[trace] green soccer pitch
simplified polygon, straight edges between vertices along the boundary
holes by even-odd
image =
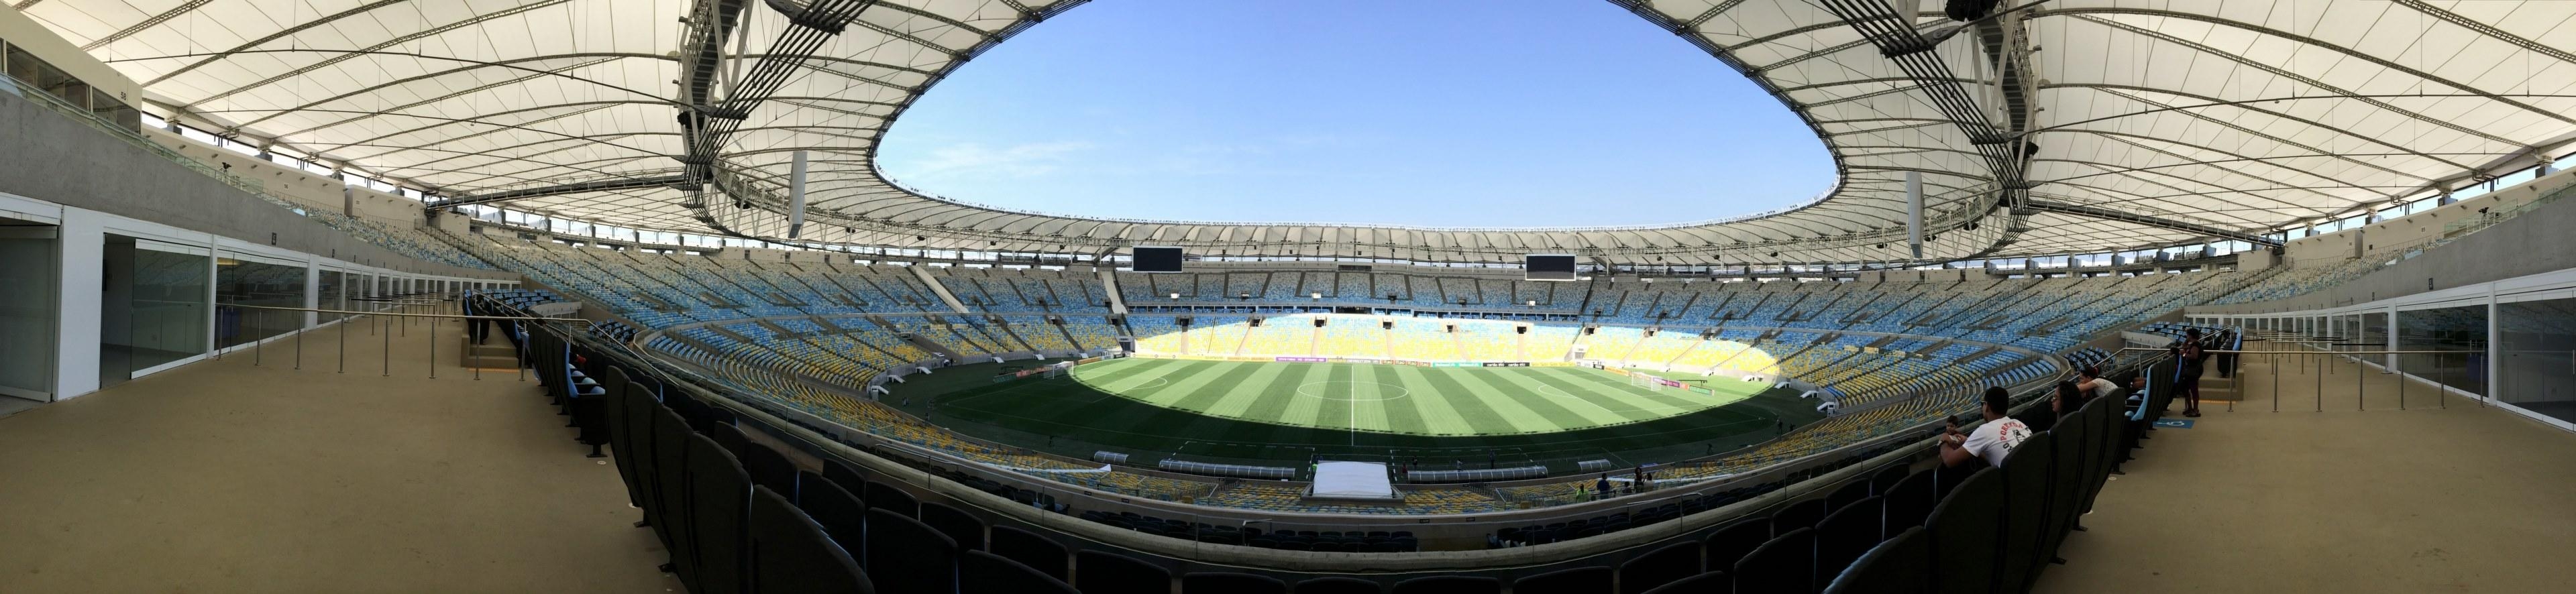
[[[992,383],[993,375],[1028,363],[961,366],[910,378],[882,401],[970,436],[1077,457],[1099,450],[1126,452],[1146,462],[1177,453],[1195,460],[1298,464],[1312,457],[1442,461],[1538,462],[1570,469],[1574,460],[1609,459],[1618,464],[1675,460],[1757,444],[1822,416],[1793,392],[1723,377],[1672,376],[1715,391],[1715,395],[1677,388],[1647,389],[1607,371],[1579,367],[1449,368],[1337,363],[1235,362],[1129,358],[1078,366],[1065,379],[1035,377]]]

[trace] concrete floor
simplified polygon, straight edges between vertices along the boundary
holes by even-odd
[[[337,329],[306,337],[303,370],[292,370],[292,343],[204,362],[0,419],[0,592],[678,592],[678,583],[652,569],[665,558],[648,530],[636,529],[613,465],[586,457],[532,383],[498,373],[477,380],[455,365],[457,324],[440,328],[438,379],[428,379],[426,324],[395,334],[391,376],[384,375],[384,337],[352,327],[342,374]],[[2576,568],[2565,562],[2576,528],[2576,435],[2456,397],[2437,409],[2428,386],[2414,385],[2401,412],[2395,378],[2342,365],[2328,375],[2282,363],[2280,413],[2270,412],[2272,374],[2264,361],[2250,361],[2243,400],[2234,413],[2212,400],[2193,429],[2163,429],[2107,488],[2061,554],[2073,563],[2046,571],[2039,592],[2567,592]],[[2326,379],[2323,411],[2317,411],[2318,377]]]
[[[2568,544],[2576,542],[2576,434],[2454,396],[2439,404],[2427,383],[2406,386],[2407,410],[2398,410],[2398,379],[2344,363],[2322,372],[2282,359],[2277,379],[2263,361],[2248,361],[2244,399],[2230,413],[2223,402],[2207,401],[2193,429],[2162,429],[2101,493],[2084,532],[2071,534],[2060,554],[2071,563],[2046,570],[2036,590],[2043,593],[2154,592],[2567,592],[2576,581]],[[2276,378],[2282,412],[2270,412]]]
[[[0,592],[677,592],[678,583],[653,569],[665,558],[650,531],[629,526],[640,515],[628,506],[613,464],[585,455],[533,382],[499,372],[479,379],[455,365],[459,326],[451,321],[440,327],[437,379],[429,379],[427,322],[393,331],[390,377],[384,369],[386,340],[366,323],[349,330],[345,373],[339,372],[339,330],[326,328],[305,337],[303,370],[294,370],[292,342],[271,343],[256,358],[246,351],[139,379],[108,390],[0,418]]]

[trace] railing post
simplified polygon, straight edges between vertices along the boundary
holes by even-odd
[[[428,336],[427,345],[429,376],[430,379],[436,379],[436,367],[435,356],[436,346],[435,342],[436,334],[436,326],[434,317],[428,327]]]
[[[295,319],[298,321],[299,328],[297,328],[294,335],[296,353],[294,367],[295,370],[300,370],[301,356],[301,338],[310,328],[305,327],[302,322],[306,313],[298,312]]]
[[[254,339],[254,366],[262,365],[264,350],[264,341],[260,340]]]
[[[2271,392],[2272,400],[2272,412],[2278,413],[2280,372],[2277,362],[2277,354],[2267,354],[2267,366],[2273,379]]]
[[[2463,360],[2460,373],[2465,376],[2469,371],[2467,367],[2469,363],[2467,353],[2461,353]],[[2482,394],[2478,399],[2481,408],[2486,407],[2486,401]]]
[[[381,333],[383,343],[382,360],[380,364],[382,369],[381,376],[390,377],[390,342],[394,333],[391,329],[387,329]],[[387,325],[394,323],[385,315],[379,315],[379,326]]]
[[[2447,384],[2443,382],[2447,377],[2447,370],[2440,362],[2441,355],[2437,354],[2435,362],[2435,376],[2433,380],[2436,384],[2437,404],[2439,408],[2447,409]]]

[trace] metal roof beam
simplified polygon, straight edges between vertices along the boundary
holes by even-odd
[[[431,202],[424,206],[425,210],[436,211],[457,206],[518,200],[558,195],[656,187],[676,187],[691,183],[691,178],[685,174],[659,177],[607,179],[543,187],[504,191]]]
[[[2029,210],[2081,216],[2179,230],[2199,235],[2246,242],[2259,245],[2278,247],[2282,242],[2262,236],[2205,225],[2119,210],[2036,199],[2030,199],[2023,204]]]

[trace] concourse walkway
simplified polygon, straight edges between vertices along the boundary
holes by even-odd
[[[234,354],[138,379],[100,392],[0,418],[0,568],[0,592],[31,594],[66,592],[678,592],[679,584],[654,569],[665,558],[650,530],[630,527],[640,513],[628,506],[616,468],[604,458],[591,459],[533,382],[504,369],[475,376],[457,365],[459,321],[440,321],[437,378],[429,379],[428,320],[397,329],[361,320],[347,329],[346,372],[339,371],[341,328],[318,329],[304,338],[303,370],[295,370],[291,340]]]
[[[2183,418],[2178,398],[2167,419],[2196,421],[2191,428],[2160,428],[2104,490],[2083,524],[2091,530],[2070,535],[2059,554],[2071,563],[2046,570],[2035,591],[2054,594],[2117,592],[2564,592],[2576,581],[2567,544],[2576,542],[2576,434],[2455,396],[2438,401],[2428,383],[2405,386],[2406,410],[2399,410],[2399,377],[2347,362],[2325,368],[2257,357],[2246,362],[2243,400],[2230,413],[2223,401],[2203,401],[2203,418]],[[2268,343],[2249,343],[2249,349],[2290,348]],[[2277,393],[2281,412],[2270,412]]]

